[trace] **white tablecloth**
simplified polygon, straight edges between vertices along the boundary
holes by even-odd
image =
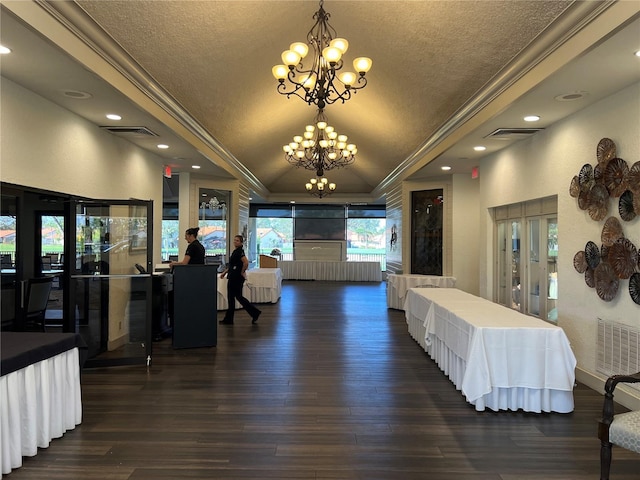
[[[564,331],[554,325],[456,289],[410,289],[407,293],[404,307],[410,333],[479,412],[487,408],[494,410],[518,410],[568,413],[574,410],[573,394],[576,360]]]
[[[314,280],[337,281],[367,281],[378,282],[382,281],[382,275],[380,262],[317,261],[283,261],[279,263],[282,270],[283,279],[288,280]]]
[[[402,310],[404,307],[404,302],[407,290],[410,288],[430,287],[447,288],[451,288],[455,287],[456,277],[444,276],[421,275],[415,274],[387,274],[387,307]]]
[[[243,296],[248,299],[253,303],[277,303],[281,296],[282,276],[282,272],[280,268],[256,268],[247,271],[247,279],[244,284],[243,289]],[[218,278],[217,287],[217,310],[225,310],[228,308],[227,289],[227,278],[222,279]],[[236,308],[242,308],[242,307],[236,300]]]
[[[47,448],[52,439],[62,437],[66,431],[74,429],[82,420],[81,390],[80,383],[79,352],[77,347],[50,358],[33,364],[16,371],[0,377],[0,461],[3,474],[8,474],[11,470],[22,466],[22,456],[36,456],[38,448]]]

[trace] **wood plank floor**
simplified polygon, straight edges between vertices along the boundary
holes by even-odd
[[[177,479],[508,480],[578,480],[599,478],[599,443],[596,432],[603,397],[580,384],[575,390],[576,410],[570,414],[531,414],[520,412],[476,412],[408,334],[403,312],[386,309],[385,283],[284,282],[280,303],[259,306],[264,312],[255,326],[244,311],[237,312],[235,326],[218,326],[218,347],[173,351],[169,339],[155,344],[152,367],[130,366],[83,371],[82,380],[84,422],[30,459],[6,478],[14,479],[153,480]],[[640,456],[615,448],[611,480],[640,479]]]

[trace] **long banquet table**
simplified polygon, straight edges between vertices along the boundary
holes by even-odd
[[[282,272],[280,268],[255,268],[246,271],[247,277],[243,287],[243,295],[253,303],[277,303],[281,296],[282,282]],[[227,278],[222,279],[218,278],[217,285],[217,310],[226,310],[228,307],[227,290]],[[242,308],[240,304],[236,300],[236,308]]]
[[[478,410],[522,410],[532,412],[572,412],[574,407],[573,394],[576,360],[564,331],[558,327],[479,297],[451,288],[412,288],[407,293],[404,308],[410,334],[425,350],[466,398]]]
[[[47,448],[52,439],[62,437],[66,431],[74,429],[82,421],[82,412],[80,379],[81,359],[86,353],[86,346],[81,336],[73,333],[1,332],[0,337],[1,370],[0,383],[0,464],[2,474],[9,474],[11,470],[22,466],[22,456],[35,456],[39,448]]]
[[[381,267],[379,262],[339,261],[285,261],[279,262],[284,280],[314,280],[337,281],[365,281],[378,282],[382,281],[382,276]]]
[[[387,274],[387,307],[402,310],[404,307],[404,302],[407,291],[410,288],[426,287],[451,288],[455,287],[456,278],[451,276],[419,275],[421,274]]]

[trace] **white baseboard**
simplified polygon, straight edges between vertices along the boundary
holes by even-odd
[[[616,402],[631,410],[640,410],[640,392],[629,388],[619,384],[614,391],[614,398]],[[576,380],[603,395],[604,395],[604,386],[607,378],[596,375],[578,368],[576,368]]]

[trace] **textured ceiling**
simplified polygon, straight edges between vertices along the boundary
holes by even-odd
[[[342,193],[370,193],[395,169],[403,164],[441,126],[573,2],[556,0],[550,1],[335,1],[323,4],[338,35],[350,41],[347,62],[358,56],[370,56],[374,64],[367,76],[369,84],[346,103],[329,105],[326,110],[329,122],[358,145],[358,158],[353,166],[326,174]],[[295,41],[304,41],[319,3],[315,1],[77,1],[79,5],[145,70],[236,159],[247,168],[271,194],[299,192],[311,172],[293,168],[284,159],[282,145],[292,140],[315,115],[315,109],[296,97],[287,99],[277,93],[271,67],[280,62],[280,53]]]

